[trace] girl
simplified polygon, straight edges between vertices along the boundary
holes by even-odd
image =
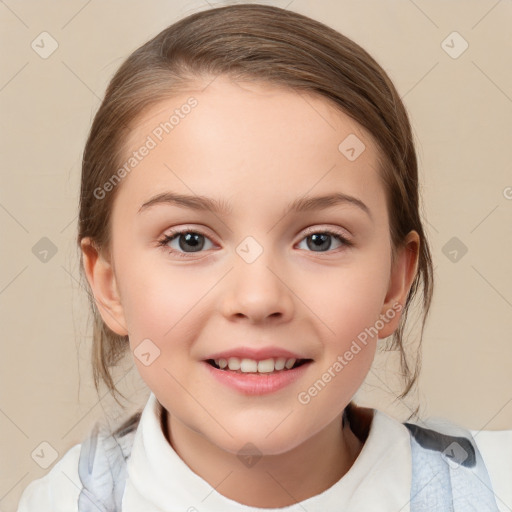
[[[275,7],[244,4],[195,13],[172,25],[133,53],[115,74],[93,123],[83,157],[78,243],[95,314],[93,363],[96,386],[102,379],[116,397],[111,369],[128,349],[151,394],[145,409],[112,432],[98,425],[83,443],[72,448],[45,478],[28,485],[18,510],[143,511],[254,511],[262,509],[296,511],[433,511],[502,511],[512,477],[511,459],[493,462],[469,432],[452,424],[400,423],[379,410],[357,407],[352,398],[368,374],[380,339],[391,338],[390,347],[401,351],[406,397],[418,377],[407,365],[403,335],[408,312],[415,298],[421,298],[424,325],[432,298],[433,277],[430,251],[420,217],[417,162],[407,113],[386,72],[360,47],[331,28],[299,14]]]

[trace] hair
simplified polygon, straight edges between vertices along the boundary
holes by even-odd
[[[350,39],[324,24],[300,14],[276,7],[256,4],[240,4],[215,8],[191,14],[165,29],[132,53],[122,64],[111,80],[93,121],[83,154],[77,244],[88,236],[98,251],[110,257],[112,207],[120,186],[115,187],[100,200],[93,192],[108,181],[126,158],[123,144],[137,120],[149,108],[183,90],[199,79],[223,75],[235,80],[251,80],[284,87],[295,92],[312,93],[326,100],[364,127],[374,139],[379,153],[379,175],[384,185],[390,222],[390,235],[393,258],[409,232],[415,230],[420,238],[417,272],[402,310],[399,324],[387,349],[400,351],[400,369],[406,385],[397,400],[409,394],[420,372],[421,358],[417,357],[412,371],[404,347],[404,332],[411,303],[419,294],[422,318],[418,354],[433,293],[433,272],[431,254],[419,211],[418,164],[406,108],[388,75],[366,51]],[[102,380],[116,400],[117,391],[111,372],[128,350],[128,336],[120,336],[109,329],[100,316],[93,297],[89,294],[93,319],[92,363],[94,381],[97,391]],[[80,253],[80,273],[84,279],[83,258]]]

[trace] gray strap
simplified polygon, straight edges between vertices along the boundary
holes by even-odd
[[[452,435],[411,424],[405,423],[411,434],[412,468],[411,512],[499,512],[487,469],[470,432],[458,426],[451,428],[458,435]]]
[[[88,438],[82,443],[78,468],[79,476],[83,486],[78,499],[78,512],[116,512],[121,511],[121,504],[125,486],[126,476],[126,461],[129,456],[135,432],[131,431],[121,437],[113,436],[105,429],[96,424]]]

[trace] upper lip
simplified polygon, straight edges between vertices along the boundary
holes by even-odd
[[[281,357],[287,359],[308,359],[298,354],[292,352],[288,350],[277,347],[252,348],[248,347],[236,347],[224,351],[213,354],[206,358],[206,360],[213,359],[213,360],[222,359],[229,359],[230,357],[234,357],[242,359],[244,358],[256,360],[263,360],[272,358],[276,359]]]

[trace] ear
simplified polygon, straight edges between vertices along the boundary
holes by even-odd
[[[123,336],[128,335],[123,309],[118,291],[116,279],[113,267],[97,249],[89,238],[87,237],[81,240],[81,247],[83,258],[84,270],[95,299],[95,302],[103,320],[110,329],[117,334]]]
[[[419,257],[420,239],[417,231],[412,231],[408,233],[402,246],[398,248],[395,261],[391,270],[389,285],[383,306],[381,312],[381,317],[385,319],[383,328],[379,330],[379,339],[385,338],[393,334],[398,326],[402,311],[410,289],[416,275]]]

